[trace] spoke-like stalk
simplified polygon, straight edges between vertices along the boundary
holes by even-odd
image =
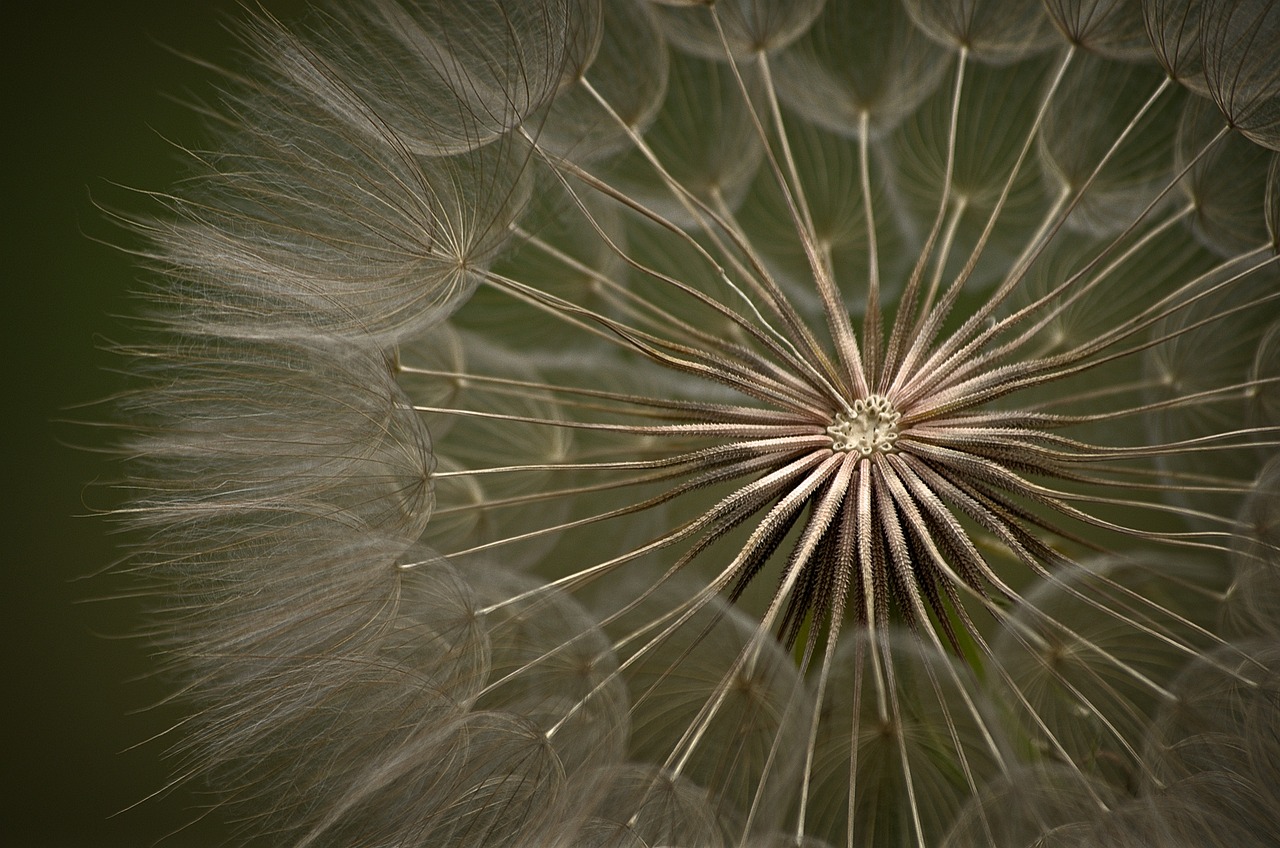
[[[935,246],[943,228],[946,212],[950,208],[961,97],[969,53],[963,46],[958,53],[955,84],[953,90],[944,171],[937,211],[923,247],[900,298],[885,357],[885,375],[894,375],[888,394],[892,394],[898,376],[908,365],[903,360],[915,346],[916,340],[910,329],[924,313],[918,311],[922,279]]]

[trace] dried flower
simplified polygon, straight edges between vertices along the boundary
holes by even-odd
[[[150,383],[134,396],[139,567],[164,600],[155,625],[196,706],[183,760],[273,844],[553,846],[1266,844],[1280,836],[1272,815],[1278,740],[1275,479],[1280,338],[1279,98],[1275,2],[873,2],[500,0],[368,3],[314,15],[294,31],[266,19],[245,28],[255,67],[227,84],[218,142],[145,230],[165,282],[160,317],[170,339],[139,357]]]

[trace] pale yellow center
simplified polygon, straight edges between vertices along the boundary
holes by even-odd
[[[865,399],[854,400],[850,411],[837,412],[831,425],[825,429],[832,440],[832,449],[839,451],[855,451],[864,456],[870,456],[876,452],[885,453],[892,452],[899,433],[898,423],[901,416],[884,396],[872,394]]]

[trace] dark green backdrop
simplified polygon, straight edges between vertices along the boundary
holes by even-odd
[[[146,675],[151,665],[146,644],[124,637],[137,627],[137,605],[127,601],[91,602],[128,588],[117,580],[85,577],[106,568],[116,554],[104,522],[84,515],[111,502],[109,492],[86,484],[112,477],[111,461],[68,445],[101,445],[105,433],[59,419],[101,420],[102,408],[72,406],[101,398],[121,385],[109,372],[112,358],[98,349],[104,339],[128,339],[127,323],[112,317],[135,311],[127,294],[137,279],[128,258],[92,239],[121,240],[92,203],[139,204],[113,183],[162,190],[180,172],[178,158],[163,137],[198,142],[198,122],[171,98],[202,90],[211,76],[165,47],[218,61],[230,59],[232,39],[221,26],[226,14],[239,14],[236,2],[123,1],[44,4],[21,0],[5,4],[3,61],[4,227],[3,273],[5,366],[5,471],[3,476],[6,549],[3,617],[6,679],[3,689],[3,802],[0,806],[0,844],[7,846],[196,846],[221,844],[229,831],[209,820],[178,830],[199,815],[199,794],[184,788],[143,801],[166,785],[162,740],[130,748],[164,729],[178,714],[166,708],[144,709],[165,691]],[[264,4],[281,16],[296,16],[303,3],[275,1]]]

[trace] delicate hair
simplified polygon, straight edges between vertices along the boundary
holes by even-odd
[[[1080,2],[777,0],[366,0],[316,9],[295,25],[247,14],[244,65],[224,75],[191,175],[131,222],[158,283],[151,295],[154,342],[129,352],[137,388],[123,400],[131,502],[119,515],[136,535],[129,572],[155,600],[146,628],[190,713],[174,756],[178,778],[206,784],[245,840],[291,845],[454,846],[1258,845],[1280,843],[1280,654],[1280,475],[1280,3],[1255,0]]]

